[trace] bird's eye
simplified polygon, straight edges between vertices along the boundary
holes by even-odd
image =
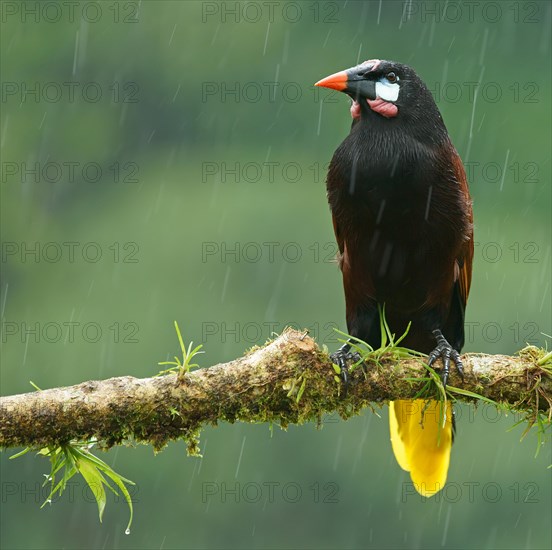
[[[390,72],[386,74],[386,78],[389,82],[393,83],[397,82],[398,78],[396,74],[394,72]]]

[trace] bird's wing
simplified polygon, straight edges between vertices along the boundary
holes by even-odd
[[[344,249],[344,240],[340,230],[336,216],[332,212],[332,219],[335,237],[337,242],[340,255],[343,255]]]
[[[457,282],[460,299],[465,306],[467,302],[471,283],[472,273],[472,266],[474,250],[473,234],[469,241],[467,241],[463,247],[461,257],[458,258],[458,268],[459,266]]]
[[[465,237],[465,241],[457,259],[458,271],[456,281],[458,288],[459,296],[464,307],[467,303],[472,277],[472,268],[474,252],[473,227],[473,215],[471,198],[469,192],[467,179],[463,165],[458,153],[454,151],[454,159],[453,163],[456,179],[459,183],[462,194],[466,202],[469,225],[469,229]]]

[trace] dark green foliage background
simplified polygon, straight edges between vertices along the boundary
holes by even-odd
[[[65,252],[56,263],[19,254],[2,257],[2,395],[30,391],[29,379],[44,388],[121,375],[150,376],[178,349],[172,321],[178,320],[186,340],[206,344],[201,366],[229,360],[289,324],[308,328],[331,349],[339,346],[331,327],[345,328],[340,274],[327,257],[334,239],[324,191],[324,166],[351,126],[347,98],[311,88],[315,80],[368,58],[396,59],[413,65],[432,90],[448,90],[437,102],[460,154],[474,168],[470,178],[476,222],[474,277],[467,315],[470,331],[465,350],[509,354],[524,346],[527,339],[542,346],[551,332],[550,269],[551,191],[550,2],[502,2],[498,19],[489,2],[475,3],[471,19],[465,4],[449,3],[464,12],[439,19],[422,11],[438,3],[412,2],[413,16],[402,19],[403,2],[276,3],[271,24],[267,6],[258,1],[236,24],[234,16],[206,15],[218,3],[141,1],[136,24],[123,22],[139,3],[119,2],[120,23],[114,22],[114,2],[103,2],[99,22],[26,20],[3,11],[1,69],[3,83],[35,83],[96,82],[104,95],[96,104],[82,99],[36,102],[33,96],[9,95],[2,100],[2,243],[79,243],[73,263]],[[90,494],[79,484],[50,507],[38,509],[47,492],[38,492],[47,461],[28,455],[10,463],[2,453],[1,545],[5,548],[367,548],[547,548],[551,546],[550,445],[535,460],[536,436],[519,443],[521,428],[507,431],[517,420],[489,408],[460,408],[447,492],[427,501],[413,495],[408,476],[395,463],[389,443],[386,408],[377,416],[368,411],[347,423],[327,417],[320,432],[310,425],[270,432],[268,426],[222,425],[202,433],[203,459],[187,458],[183,443],[173,443],[157,457],[146,447],[114,449],[104,459],[136,483],[133,533],[124,535],[128,512],[122,500],[110,500],[101,526]],[[6,163],[97,162],[104,176],[95,183],[78,176],[51,183],[5,174]],[[267,169],[256,179],[254,168],[237,182],[231,173],[225,181],[203,174],[204,163],[259,164],[276,163],[272,179]],[[62,338],[10,335],[7,326],[78,322],[73,339],[64,330]],[[201,96],[205,86],[261,84],[261,98]],[[206,242],[231,248],[257,242],[263,253],[256,262],[254,244],[240,257],[203,254]],[[109,165],[137,163],[137,183],[115,182]],[[136,103],[114,101],[110,85],[137,83]],[[114,259],[111,244],[137,243],[136,264]],[[81,333],[84,323],[97,323],[103,330],[98,343],[87,342]],[[93,263],[82,259],[83,243],[101,246],[102,258]],[[205,489],[224,485],[240,493],[206,498]],[[293,183],[282,167],[296,162],[303,174]],[[481,80],[482,87],[475,101],[468,94],[470,83]],[[285,20],[295,16],[297,4],[303,12],[296,24]],[[265,243],[276,243],[272,262]],[[268,83],[277,80],[281,85],[270,93]],[[120,323],[119,340],[114,337],[114,323]],[[503,180],[495,175],[507,163]],[[129,327],[138,327],[132,344]],[[251,23],[257,8],[262,19]]]

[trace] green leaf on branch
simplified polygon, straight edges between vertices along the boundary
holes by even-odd
[[[132,481],[125,478],[116,472],[106,463],[88,451],[96,442],[92,440],[84,443],[71,443],[66,445],[46,447],[38,450],[37,454],[48,457],[50,461],[51,469],[43,485],[50,483],[50,492],[41,508],[51,502],[56,493],[61,497],[66,487],[68,482],[75,474],[80,473],[91,490],[97,504],[100,523],[101,523],[106,504],[106,487],[116,495],[119,494],[106,478],[106,476],[121,490],[129,508],[130,516],[125,532],[129,535],[133,517],[133,506],[131,497],[125,484],[135,485]],[[14,460],[32,450],[28,447],[22,451],[9,458]]]

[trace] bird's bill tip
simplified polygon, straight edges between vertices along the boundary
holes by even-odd
[[[314,85],[318,87],[324,87],[337,90],[338,91],[343,91],[346,89],[347,85],[348,76],[346,71],[340,71],[322,79],[315,83]]]

